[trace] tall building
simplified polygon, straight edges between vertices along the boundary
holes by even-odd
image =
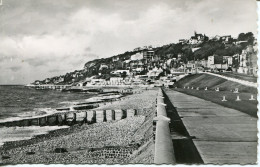
[[[154,56],[154,51],[153,50],[149,50],[147,51],[143,51],[143,57],[145,61],[146,64],[147,62],[147,64],[151,62],[151,61]]]

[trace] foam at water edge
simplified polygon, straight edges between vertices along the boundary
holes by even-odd
[[[42,134],[46,134],[49,132],[54,130],[67,128],[70,126],[46,126],[42,127],[36,126],[30,126],[28,127],[6,127],[0,128],[0,135],[1,133],[0,140],[0,146],[2,146],[5,142],[9,141],[13,141],[26,140],[30,139],[34,136]]]
[[[14,121],[26,119],[33,118],[38,118],[44,116],[53,115],[51,114],[57,113],[57,110],[56,109],[48,108],[37,108],[32,111],[25,112],[21,113],[15,117],[6,118],[2,119],[0,119],[0,123],[3,122]]]

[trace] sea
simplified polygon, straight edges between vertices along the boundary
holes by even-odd
[[[38,90],[24,86],[20,85],[15,86],[11,85],[0,85],[0,122],[4,122],[14,120],[42,115],[46,115],[58,112],[54,109],[59,108],[72,106],[73,104],[88,101],[86,100],[90,98],[96,96],[96,95],[77,92],[63,92],[56,90]],[[29,139],[36,135],[48,133],[49,131],[58,129],[63,128],[68,128],[68,126],[46,126],[42,127],[36,126],[30,126],[28,127],[4,127],[0,128],[0,146],[5,143],[3,142]]]

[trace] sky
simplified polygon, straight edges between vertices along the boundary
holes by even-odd
[[[176,42],[180,39],[188,39],[195,31],[209,36],[222,35],[231,35],[236,38],[240,32],[252,32],[256,34],[257,27],[256,0],[146,0],[61,0],[57,1],[53,0],[3,0],[0,8],[0,84],[25,84],[33,82],[35,80],[42,80],[46,78],[61,75],[76,70],[83,69],[85,63],[91,60],[99,58],[105,58],[132,50],[136,47],[150,45],[157,46]]]

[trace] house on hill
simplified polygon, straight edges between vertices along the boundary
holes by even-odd
[[[109,68],[108,65],[107,65],[103,63],[102,63],[99,68],[100,72],[101,71],[105,69],[108,69]]]
[[[112,58],[113,63],[114,62],[119,61],[119,56],[115,56],[113,57]]]
[[[234,39],[230,36],[232,35],[228,35],[224,36],[221,36],[220,39],[222,42],[222,43],[227,44],[232,44]]]
[[[228,68],[228,67],[232,66],[233,62],[233,60],[232,56],[223,56],[215,55],[215,54],[213,55],[208,57],[208,67],[212,69],[223,70],[227,70]]]
[[[184,65],[184,71],[187,73],[192,73],[190,74],[198,73],[202,72],[204,70],[204,66],[203,68],[200,63],[198,62],[200,61],[188,61],[187,64]]]
[[[196,44],[200,43],[204,41],[207,41],[209,38],[204,34],[205,35],[199,34],[197,34],[195,30],[194,35],[193,37],[192,35],[189,41],[190,44]]]
[[[186,44],[187,44],[189,40],[185,39],[179,39],[179,43]]]
[[[116,71],[112,71],[111,74],[118,75],[122,75],[124,72],[126,75],[130,75],[130,71],[128,70],[114,70]]]
[[[238,58],[239,68],[238,66],[237,72],[240,73],[248,74],[252,75],[257,76],[257,72],[258,68],[257,63],[257,52],[252,45],[250,45],[245,49],[241,51],[243,52],[239,55],[237,56],[236,54],[236,58]]]
[[[139,52],[137,53],[133,55],[132,55],[130,59],[131,59],[131,61],[139,60],[143,60],[144,56],[143,56],[142,52]]]
[[[50,83],[50,79],[48,78],[46,78],[43,82],[46,84]]]
[[[143,49],[140,47],[138,47],[133,50],[134,51],[141,51]]]
[[[143,51],[143,57],[146,64],[151,63],[152,59],[154,56],[155,52],[152,50],[146,50],[148,51]]]

